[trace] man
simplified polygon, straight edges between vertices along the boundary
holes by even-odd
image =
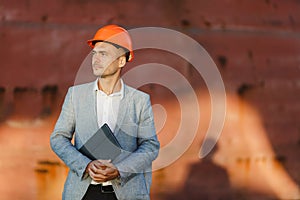
[[[152,110],[149,95],[125,85],[120,77],[121,70],[125,65],[127,61],[131,61],[133,57],[132,44],[131,39],[127,31],[121,27],[116,25],[107,25],[98,30],[93,39],[89,40],[88,44],[93,48],[92,53],[92,67],[93,73],[98,79],[94,82],[70,87],[68,91],[60,114],[50,139],[51,146],[53,150],[63,161],[70,169],[65,183],[63,195],[63,200],[88,200],[117,199],[121,200],[150,199],[149,195],[151,182],[151,177],[152,161],[157,157],[159,149],[159,143],[156,136]],[[109,125],[122,148],[122,154],[115,160],[92,160],[82,154],[77,150],[105,123]],[[74,145],[71,141],[74,135]]]

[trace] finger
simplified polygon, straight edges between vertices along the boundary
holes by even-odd
[[[98,160],[97,159],[98,163],[104,164],[102,165],[106,165],[112,162],[111,161],[111,160]]]
[[[105,160],[99,159],[96,161],[103,163],[111,162],[111,159]]]
[[[105,160],[96,160],[95,162],[95,166],[99,169],[105,169],[106,167],[106,163],[109,163]]]
[[[96,181],[103,182],[107,181],[107,176],[104,175],[100,173],[94,173],[93,171],[89,170],[89,174],[92,179]]]
[[[105,175],[113,173],[116,171],[116,167],[111,163],[108,162],[108,160],[96,160],[92,162],[89,168],[94,174],[100,174]],[[107,165],[109,166],[106,166]]]
[[[106,175],[107,174],[106,169],[108,167],[103,168],[99,168],[95,167],[96,168],[91,168],[91,170],[92,170],[94,174],[99,174]]]
[[[106,162],[108,161],[102,163],[107,167],[112,168],[117,168],[110,162]]]
[[[98,167],[97,163],[92,163],[92,164],[89,169],[92,171],[94,172],[92,173],[99,173],[96,171],[99,171],[97,170],[102,168]]]
[[[100,173],[104,174],[103,175],[107,176],[115,172],[115,169],[114,168],[110,168],[108,167]]]
[[[115,170],[114,168],[106,167],[106,166],[103,168],[99,168],[95,166],[93,166],[89,169],[95,174],[100,174],[106,176],[106,175],[114,172]]]

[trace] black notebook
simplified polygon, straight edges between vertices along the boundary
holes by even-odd
[[[79,150],[80,152],[92,160],[102,159],[105,160],[114,160],[121,152],[121,147],[118,141],[113,133],[107,124],[105,124],[84,144]]]

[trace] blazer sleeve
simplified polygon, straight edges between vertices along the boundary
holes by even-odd
[[[75,115],[73,102],[72,95],[73,91],[71,86],[68,91],[64,101],[60,115],[57,121],[53,132],[50,137],[50,144],[52,149],[64,163],[82,179],[85,177],[85,171],[86,167],[91,160],[79,152],[74,146],[71,141],[73,137],[75,129]]]
[[[157,158],[160,146],[160,144],[157,138],[155,129],[152,109],[149,94],[144,101],[139,124],[138,128],[137,149],[133,152],[127,157],[123,160],[115,164],[120,173],[120,178],[121,184],[125,182],[129,177],[135,173],[141,173],[150,172],[151,168],[152,162]]]

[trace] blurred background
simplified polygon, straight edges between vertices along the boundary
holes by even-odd
[[[49,138],[59,113],[67,88],[73,85],[80,66],[91,50],[86,43],[101,26],[112,23],[121,25],[129,29],[148,26],[163,27],[182,32],[197,41],[204,47],[218,67],[224,82],[227,98],[226,117],[223,130],[213,151],[203,159],[199,159],[199,151],[210,122],[211,112],[211,102],[207,88],[200,74],[186,61],[171,53],[150,49],[135,51],[135,60],[127,65],[124,72],[144,63],[161,63],[176,69],[189,81],[197,95],[201,116],[197,134],[191,145],[181,157],[168,166],[153,173],[153,181],[151,196],[153,200],[176,199],[236,199],[240,200],[257,199],[300,199],[299,185],[300,181],[300,119],[300,0],[294,0],[135,0],[8,0],[0,0],[0,60],[1,64],[0,83],[0,200],[50,200],[60,199],[64,181],[68,170],[50,149]],[[156,84],[148,84],[138,89],[149,93],[153,104],[158,104],[154,110],[159,139],[163,148],[175,137],[180,121],[180,107],[176,96],[166,87]],[[193,112],[188,117],[194,119]]]

